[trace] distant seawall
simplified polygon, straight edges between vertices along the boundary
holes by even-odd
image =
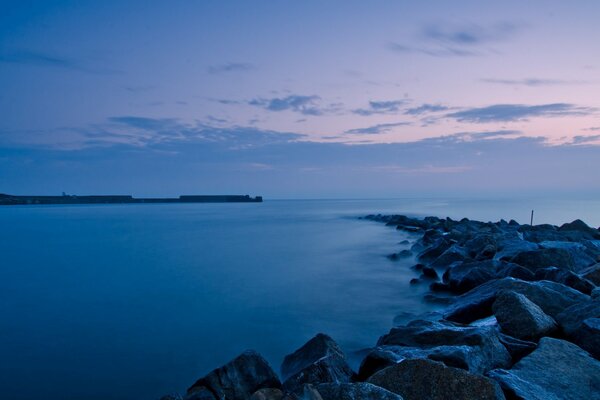
[[[248,195],[183,195],[176,198],[135,198],[129,195],[97,195],[81,196],[73,195],[51,196],[16,196],[4,194],[0,194],[0,205],[25,205],[48,204],[127,204],[150,203],[232,203],[255,203],[263,201],[262,196],[252,197]]]

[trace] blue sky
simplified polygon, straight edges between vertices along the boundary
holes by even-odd
[[[0,193],[129,193],[139,195],[172,195],[184,193],[248,193],[276,197],[382,197],[412,195],[552,194],[557,195],[600,194],[600,62],[599,3],[595,1],[461,2],[355,1],[306,2],[192,1],[163,2],[119,1],[0,1]]]

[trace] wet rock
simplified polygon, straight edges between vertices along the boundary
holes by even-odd
[[[600,263],[598,263],[585,269],[584,269],[580,272],[582,277],[590,281],[597,286],[600,286]]]
[[[332,382],[337,383],[349,382],[354,374],[347,362],[344,354],[337,344],[329,336],[322,334],[318,334],[304,345],[293,353],[285,357],[281,369],[282,376],[284,380],[283,386],[285,390],[292,392],[296,392],[302,389],[302,386],[307,383],[315,384]]]
[[[496,298],[497,293],[504,290],[510,290],[524,295],[541,308],[547,314],[555,319],[556,315],[572,305],[590,299],[587,295],[561,284],[549,281],[528,282],[512,278],[504,278],[488,282],[456,298],[455,302],[446,309],[444,318],[454,322],[468,323],[492,315],[492,305]]]
[[[571,270],[576,270],[576,264],[571,254],[568,250],[561,248],[547,248],[530,251],[527,251],[519,253],[510,259],[510,262],[518,264],[525,267],[534,272],[538,269],[550,267],[554,266]]]
[[[498,250],[494,257],[495,259],[502,260],[509,260],[516,255],[522,252],[538,250],[540,246],[535,243],[517,238],[503,240],[499,245]]]
[[[583,321],[570,337],[573,341],[575,343],[588,352],[595,358],[600,360],[600,318],[588,318]]]
[[[557,282],[563,284],[581,292],[589,295],[595,287],[595,285],[589,281],[579,276],[571,271],[554,267],[547,267],[549,268],[538,269],[535,273],[535,280],[547,280]]]
[[[252,351],[247,351],[225,365],[219,368],[214,370],[204,377],[200,379],[188,389],[188,395],[196,397],[186,397],[186,400],[201,400],[213,398],[217,399],[236,400],[250,399],[253,393],[262,388],[277,388],[281,386],[280,381],[265,359],[259,353]]]
[[[556,322],[542,311],[543,310],[525,296],[511,291],[502,291],[497,296],[492,308],[495,316],[503,332],[519,339],[536,341],[540,338],[554,332],[557,328]]]
[[[475,373],[482,373],[491,369],[509,365],[511,360],[510,354],[499,341],[499,332],[495,326],[459,326],[446,321],[415,320],[406,325],[393,328],[378,340],[379,352],[374,354],[375,359],[385,359],[397,362],[406,358],[427,358],[443,362],[450,366],[460,367]]]
[[[530,353],[537,348],[537,344],[533,342],[521,340],[505,334],[500,333],[499,338],[500,342],[503,344],[510,354],[512,358],[512,362],[515,363]]]
[[[426,278],[435,279],[439,279],[439,277],[435,269],[427,266],[422,268],[422,273]]]
[[[485,261],[479,261],[467,262],[453,266],[447,269],[443,276],[444,282],[448,284],[449,289],[455,293],[464,293],[491,280],[508,277],[512,277],[527,281],[534,280],[534,274],[527,269],[516,264],[495,260],[489,260]]]
[[[600,318],[600,298],[595,298],[580,302],[567,308],[556,316],[556,320],[565,333],[569,336],[574,334],[579,328],[583,322],[585,320],[589,318]]]
[[[558,399],[570,400],[593,399],[600,400],[600,363],[579,347],[567,341],[545,337],[541,339],[537,349],[514,365],[510,370],[498,370],[490,371],[489,376],[500,383],[508,398],[513,399],[541,400]]]
[[[596,263],[596,257],[600,254],[600,250],[587,240],[582,242],[554,241],[545,241],[540,243],[540,247],[543,249],[562,249],[567,251],[570,255],[573,261],[573,270],[578,272]],[[561,267],[561,265],[554,265],[557,267]]]
[[[264,388],[257,391],[251,396],[251,400],[280,400],[284,398],[284,393],[278,388]]]
[[[440,239],[436,240],[434,243],[427,247],[418,255],[418,259],[423,262],[426,263],[430,262],[441,256],[441,255],[453,245],[453,242],[449,240],[444,237],[440,237]]]
[[[455,244],[450,247],[445,251],[430,264],[433,267],[447,267],[456,262],[461,262],[470,259],[465,249]]]
[[[330,383],[317,385],[317,389],[323,400],[402,400],[402,397],[383,388],[369,383],[344,383],[340,384]]]
[[[404,360],[395,365],[386,368],[378,372],[369,378],[368,382],[386,389],[401,396],[406,400],[445,400],[449,399],[458,400],[468,400],[477,399],[481,400],[494,399],[504,399],[503,393],[495,382],[485,377],[468,373],[464,370],[445,366],[444,364],[435,361],[420,359]]]

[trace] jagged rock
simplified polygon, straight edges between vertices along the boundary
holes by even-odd
[[[427,266],[422,268],[422,273],[424,277],[432,279],[439,279],[439,277],[435,269],[431,267],[427,267]]]
[[[493,253],[495,254],[497,247],[497,243],[493,235],[487,234],[477,234],[472,238],[461,244],[467,252],[468,256],[472,258],[476,258],[476,257],[487,249],[493,249]]]
[[[503,332],[507,334],[522,340],[536,340],[551,333],[557,329],[557,325],[554,320],[543,312],[542,309],[532,302],[526,296],[510,291],[502,291],[497,296],[492,308],[495,316]]]
[[[540,247],[543,249],[563,249],[569,253],[573,261],[573,270],[578,272],[596,263],[596,257],[600,254],[600,250],[590,242],[586,240],[582,242],[554,241],[545,241],[540,243]],[[561,267],[561,265],[554,265],[557,267]]]
[[[537,348],[537,344],[533,342],[521,340],[505,334],[500,333],[499,338],[500,342],[503,344],[510,354],[512,358],[512,362],[515,363],[530,353]]]
[[[535,243],[517,238],[503,240],[499,245],[498,250],[494,257],[495,259],[502,260],[508,260],[521,252],[532,251],[539,249],[539,245]]]
[[[254,351],[246,351],[236,358],[223,366],[214,370],[204,377],[195,382],[187,391],[188,395],[196,397],[186,397],[186,400],[207,400],[212,398],[226,400],[242,400],[249,399],[258,390],[264,388],[277,388],[281,386],[279,379],[267,362],[261,355]]]
[[[446,321],[415,320],[406,325],[393,328],[378,340],[378,348],[367,356],[363,362],[359,375],[364,376],[369,369],[372,373],[375,367],[384,365],[386,363],[395,363],[406,358],[427,358],[443,362],[450,366],[463,368],[475,373],[482,373],[491,369],[509,365],[511,360],[510,354],[500,342],[498,337],[499,333],[495,326],[459,326]]]
[[[585,269],[580,272],[582,277],[590,281],[597,286],[600,286],[600,263],[597,263]]]
[[[483,400],[492,399],[496,400],[504,399],[503,393],[495,382],[485,377],[468,373],[464,370],[445,366],[444,364],[435,361],[420,359],[414,359],[404,361],[379,371],[369,378],[368,382],[386,389],[401,396],[406,400],[445,400],[449,399],[456,400],[469,400],[476,399]]]
[[[447,267],[456,262],[463,261],[467,260],[469,258],[466,250],[459,246],[455,244],[446,250],[430,264],[433,267]]]
[[[285,380],[283,384],[284,389],[291,392],[296,392],[300,390],[304,384],[309,383],[313,384],[324,383],[342,383],[349,382],[354,374],[347,362],[345,357],[342,351],[332,338],[326,335],[319,333],[300,348],[293,353],[285,357],[281,368],[282,378]]]
[[[535,273],[535,280],[547,280],[557,282],[563,284],[581,292],[589,295],[595,287],[595,285],[589,281],[568,270],[556,268],[557,267],[547,267],[549,268],[538,269]]]
[[[591,298],[596,299],[600,299],[600,287],[598,287],[594,289],[591,294]]]
[[[424,249],[418,256],[419,260],[426,263],[434,260],[440,256],[454,244],[452,242],[444,237],[441,237],[429,246]]]
[[[512,278],[504,278],[488,282],[456,298],[455,302],[446,309],[444,318],[451,321],[467,323],[492,315],[492,305],[498,293],[503,290],[510,290],[524,295],[541,308],[545,313],[554,318],[563,310],[577,303],[588,300],[589,296],[564,285],[549,281],[528,282]]]
[[[519,253],[510,259],[510,262],[518,264],[525,267],[534,272],[538,269],[554,266],[571,270],[576,270],[576,265],[572,255],[568,250],[561,248],[548,248],[544,249],[539,249],[531,251],[527,251]]]
[[[251,400],[280,400],[284,397],[284,393],[278,388],[264,388],[257,391],[251,396]]]
[[[506,277],[512,277],[527,281],[534,280],[534,274],[527,269],[516,264],[495,260],[480,261],[466,262],[451,267],[447,269],[443,276],[444,282],[448,284],[448,288],[455,293],[464,293],[484,283],[494,279],[498,279]]]
[[[317,385],[317,389],[323,400],[402,400],[402,397],[383,388],[369,383],[343,383],[341,384],[331,383]]]
[[[594,359],[586,352],[574,344],[562,340],[545,337],[541,339],[538,348],[518,362],[509,370],[496,370],[490,371],[489,376],[499,382],[509,399],[545,400],[563,400],[600,399],[600,362]]]
[[[570,336],[578,330],[583,321],[589,318],[600,318],[600,298],[593,299],[590,299],[586,301],[579,302],[567,308],[556,316],[556,320],[565,333]]]
[[[571,335],[572,341],[588,352],[595,358],[600,360],[600,318],[589,318],[584,320],[577,330]]]
[[[562,232],[579,232],[583,234],[590,239],[600,239],[600,232],[597,230],[590,227],[581,220],[578,219],[570,223],[566,223],[561,226],[558,230]]]

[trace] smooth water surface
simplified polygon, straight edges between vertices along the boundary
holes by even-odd
[[[407,282],[416,275],[409,267],[414,260],[391,262],[385,255],[411,246],[398,244],[404,240],[414,241],[416,237],[357,217],[371,213],[398,213],[495,220],[502,218],[528,222],[530,208],[536,208],[536,222],[561,223],[578,217],[595,226],[600,225],[599,201],[480,201],[426,199],[386,200],[267,201],[261,204],[202,204],[63,206],[21,206],[0,208],[0,385],[4,399],[154,399],[173,391],[183,392],[194,380],[250,347],[262,353],[278,371],[282,358],[318,332],[330,333],[350,355],[372,344],[391,327],[394,316],[403,312],[420,313],[436,308],[421,301],[423,287],[411,287]]]

